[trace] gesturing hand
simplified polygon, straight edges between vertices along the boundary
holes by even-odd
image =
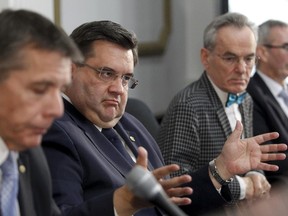
[[[288,148],[286,144],[274,144],[260,145],[263,143],[270,140],[277,138],[279,134],[275,132],[260,135],[245,139],[240,139],[242,132],[243,128],[241,123],[238,120],[235,129],[224,144],[221,154],[216,158],[217,166],[222,178],[227,179],[237,174],[242,174],[247,172],[253,169],[257,169],[269,171],[278,171],[278,166],[269,164],[264,162],[275,160],[284,160],[286,156],[284,153],[277,153],[280,151],[284,151]]]
[[[179,170],[179,166],[174,164],[155,169],[152,173],[162,186],[165,191],[170,198],[172,202],[178,205],[187,205],[191,203],[191,199],[181,196],[189,195],[192,193],[192,189],[188,187],[181,187],[182,184],[187,183],[191,181],[191,177],[188,175],[183,175],[178,177],[170,178],[165,178],[172,172]],[[152,206],[152,204],[137,197],[130,191],[126,185],[124,185],[115,191],[113,203],[114,203],[114,207],[117,212],[119,216],[129,215],[133,215],[137,211],[142,208],[148,207]],[[139,147],[138,151],[138,155],[136,165],[139,165],[147,169],[147,151],[143,147]]]

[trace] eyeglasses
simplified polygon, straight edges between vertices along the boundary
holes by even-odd
[[[281,45],[264,44],[262,45],[266,47],[268,48],[283,49],[286,51],[288,51],[288,43],[285,43]]]
[[[139,82],[133,76],[133,74],[127,74],[121,75],[121,76],[116,74],[116,72],[110,69],[104,67],[96,68],[93,67],[88,64],[84,63],[80,64],[78,63],[77,65],[81,67],[87,67],[91,69],[98,74],[100,80],[101,80],[107,83],[111,82],[115,80],[119,77],[121,78],[122,82],[122,86],[124,87],[128,85],[129,88],[133,89],[137,86]]]
[[[250,55],[245,57],[240,57],[235,55],[229,54],[222,55],[218,54],[215,54],[220,58],[221,58],[226,65],[230,67],[234,67],[241,62],[241,58],[243,62],[244,61],[246,67],[251,68],[258,62],[259,59],[260,58],[254,55]]]

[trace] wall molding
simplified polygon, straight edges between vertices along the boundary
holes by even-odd
[[[139,46],[138,51],[140,57],[145,56],[153,56],[162,55],[165,51],[171,31],[172,27],[171,12],[171,0],[163,0],[163,23],[162,28],[157,40],[153,41],[143,42],[139,42]],[[56,25],[61,26],[61,0],[54,0],[54,21]]]

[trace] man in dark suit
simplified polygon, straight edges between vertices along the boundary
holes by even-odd
[[[118,24],[110,21],[96,21],[81,25],[72,32],[71,36],[82,52],[85,58],[84,63],[72,63],[72,82],[63,93],[65,109],[64,116],[55,122],[44,137],[42,142],[51,172],[53,183],[53,194],[56,202],[65,215],[122,215],[115,208],[118,204],[114,202],[112,195],[115,190],[125,184],[125,177],[134,164],[135,158],[140,156],[143,149],[137,152],[137,148],[141,146],[147,150],[148,154],[147,166],[149,170],[153,172],[168,194],[176,204],[187,205],[186,211],[190,214],[197,214],[197,211],[222,205],[231,199],[228,188],[224,186],[221,195],[215,188],[220,187],[218,182],[209,174],[208,165],[200,169],[197,173],[165,180],[166,175],[179,169],[176,164],[163,167],[164,163],[159,149],[154,139],[139,121],[131,115],[124,112],[128,96],[129,87],[134,89],[138,82],[134,77],[134,67],[138,61],[137,48],[137,41],[134,34],[128,31]],[[236,129],[223,148],[223,153],[217,157],[217,168],[213,172],[216,176],[219,172],[225,180],[237,173],[242,173],[252,168],[264,168],[270,170],[276,170],[276,166],[267,166],[259,161],[265,157],[266,153],[261,156],[262,146],[257,145],[265,140],[278,136],[274,133],[252,138],[244,141],[239,140],[243,128],[239,122]],[[162,215],[160,210],[146,203],[146,207],[151,207],[130,213],[136,215]],[[267,159],[276,158],[280,159],[284,155],[270,155]],[[185,183],[188,188],[172,188]],[[286,146],[277,145],[276,149],[286,148]],[[189,187],[193,187],[193,196],[188,196],[192,192]],[[239,150],[234,152],[234,147],[239,146]],[[188,205],[191,198],[193,199],[192,205]],[[189,198],[176,198],[185,195]],[[133,203],[133,199],[125,198]],[[190,176],[194,177],[192,183]]]
[[[48,165],[40,145],[42,136],[55,118],[60,117],[63,111],[63,107],[60,92],[71,80],[71,62],[82,58],[81,54],[71,39],[63,32],[56,27],[52,22],[38,14],[24,10],[15,11],[5,10],[0,13],[0,90],[1,94],[0,101],[0,167],[1,171],[0,178],[0,192],[1,202],[0,215],[42,216],[60,215],[60,211],[52,199],[52,185]],[[8,170],[13,172],[15,180],[10,180],[5,168],[7,162],[11,162]]]
[[[71,82],[71,62],[83,62],[82,55],[73,42],[64,32],[56,27],[52,22],[38,14],[24,10],[14,11],[5,9],[0,15],[0,90],[1,94],[0,101],[0,170],[0,204],[0,216],[50,216],[61,215],[60,211],[53,200],[51,178],[45,155],[39,145],[43,135],[48,129],[54,119],[60,117],[63,113],[63,104],[60,91]],[[137,199],[128,189],[126,184],[111,193],[115,209],[122,215],[131,215],[134,211],[143,206],[143,200]],[[145,150],[140,148],[137,160],[138,165],[146,166],[147,156]],[[160,174],[155,173],[156,177],[166,174],[174,170],[176,166],[167,166],[159,169]],[[96,207],[105,212],[102,214],[96,210],[99,215],[106,215],[107,209],[103,209],[101,203],[96,202]],[[185,198],[178,200],[190,201]]]
[[[249,84],[247,90],[252,97],[254,103],[253,126],[254,134],[259,134],[272,131],[276,131],[280,134],[279,138],[273,141],[280,143],[288,143],[288,104],[285,104],[285,99],[280,95],[283,90],[288,95],[287,84],[285,81],[288,75],[288,25],[284,22],[276,20],[268,20],[259,26],[258,31],[258,38],[257,55],[260,57],[257,66],[257,71],[251,79]],[[286,160],[273,163],[279,165],[279,169],[276,173],[268,172],[266,173],[268,180],[272,182],[277,179],[279,180],[283,177],[288,175],[288,160]]]
[[[201,49],[201,60],[205,70],[200,79],[192,83],[177,94],[171,102],[162,122],[159,134],[158,143],[163,154],[166,163],[176,163],[180,165],[181,169],[177,175],[200,169],[208,163],[213,163],[214,159],[222,150],[224,142],[234,129],[237,120],[241,121],[244,127],[243,138],[252,137],[252,101],[250,96],[245,92],[256,57],[256,48],[257,34],[255,26],[245,16],[235,13],[229,13],[220,16],[213,20],[206,28],[204,32],[204,48]],[[270,186],[264,175],[260,172],[251,171],[242,176],[237,175],[229,186],[233,195],[234,201],[245,199],[250,199],[262,196],[262,191],[269,192]],[[229,101],[227,99],[236,99]]]

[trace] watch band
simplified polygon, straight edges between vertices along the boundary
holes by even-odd
[[[233,181],[233,178],[231,178],[227,180],[221,179],[223,178],[219,175],[218,170],[216,166],[215,159],[209,162],[209,169],[212,175],[219,184],[223,186],[226,185],[227,185]]]

